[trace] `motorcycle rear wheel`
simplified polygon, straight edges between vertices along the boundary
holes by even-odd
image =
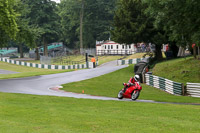
[[[140,92],[138,91],[133,91],[132,96],[131,94],[131,98],[132,100],[136,100],[139,96]]]
[[[123,99],[123,92],[124,91],[120,90],[117,97],[119,98],[117,99]]]

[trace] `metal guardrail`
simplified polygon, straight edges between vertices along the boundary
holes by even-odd
[[[171,94],[180,95],[184,95],[185,90],[184,89],[184,84],[182,83],[175,82],[171,80],[160,77],[153,75],[149,74],[145,74],[145,76],[146,84],[162,90],[167,92]]]
[[[200,97],[200,83],[191,83],[187,82],[186,89],[187,96],[188,95],[194,97]]]
[[[117,64],[120,65],[125,65],[132,64],[136,64],[141,61],[144,60],[149,60],[149,58],[135,58],[135,59],[121,60],[117,60]]]
[[[93,67],[89,64],[82,64],[66,65],[54,65],[40,64],[32,63],[28,62],[18,61],[10,59],[4,58],[0,58],[0,62],[1,61],[13,64],[24,66],[37,68],[52,69],[80,69],[91,68]]]

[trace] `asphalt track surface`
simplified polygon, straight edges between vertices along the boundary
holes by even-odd
[[[117,62],[116,61],[112,61],[97,68],[91,69],[86,69],[69,72],[54,74],[49,75],[45,75],[30,77],[24,78],[8,79],[0,80],[0,92],[17,93],[40,95],[41,95],[62,96],[67,97],[84,98],[95,99],[100,99],[99,97],[93,96],[76,94],[70,93],[65,93],[60,91],[56,91],[49,88],[52,88],[63,84],[80,81],[100,76],[117,70],[127,67],[127,65],[120,66],[116,66]]]
[[[8,79],[0,80],[0,92],[13,93],[31,94],[36,95],[41,95],[58,96],[65,97],[80,98],[89,99],[104,100],[125,101],[133,101],[129,99],[118,100],[120,99],[116,98],[98,96],[95,96],[91,95],[74,93],[70,92],[66,92],[61,90],[60,91],[58,86],[59,86],[63,84],[80,81],[100,76],[120,69],[127,67],[127,65],[119,66],[115,66],[117,65],[116,61],[112,61],[112,62],[107,63],[97,68],[91,69],[78,70],[76,71],[63,73],[47,75],[44,75],[32,77],[22,78],[12,79]],[[181,104],[188,105],[186,104],[193,105],[200,105],[200,104],[186,103],[178,103],[162,102],[158,102],[151,100],[136,100],[135,102],[159,103],[166,104]]]
[[[12,74],[17,73],[19,72],[9,71],[0,69],[0,74]]]

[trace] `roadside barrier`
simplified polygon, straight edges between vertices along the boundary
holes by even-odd
[[[91,64],[90,62],[86,64],[82,64],[70,65],[53,65],[39,64],[26,62],[18,61],[13,60],[4,58],[0,58],[0,62],[1,61],[13,64],[24,66],[32,67],[37,68],[52,69],[64,69],[62,70],[67,69],[81,69],[88,68],[92,68]]]
[[[167,79],[160,77],[149,74],[145,74],[145,76],[146,84],[162,90],[167,92],[171,94],[180,95],[184,95],[184,84],[182,83],[175,82],[168,79]]]
[[[117,65],[125,65],[132,64],[136,64],[142,60],[145,59],[149,59],[147,58],[137,58],[135,59],[121,60],[117,60]]]
[[[187,92],[186,90],[187,94],[188,95],[194,97],[200,97],[200,83],[188,83],[187,81],[187,87],[186,85]]]

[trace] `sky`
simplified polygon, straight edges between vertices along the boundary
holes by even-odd
[[[56,2],[59,3],[60,3],[60,0],[51,0]]]

